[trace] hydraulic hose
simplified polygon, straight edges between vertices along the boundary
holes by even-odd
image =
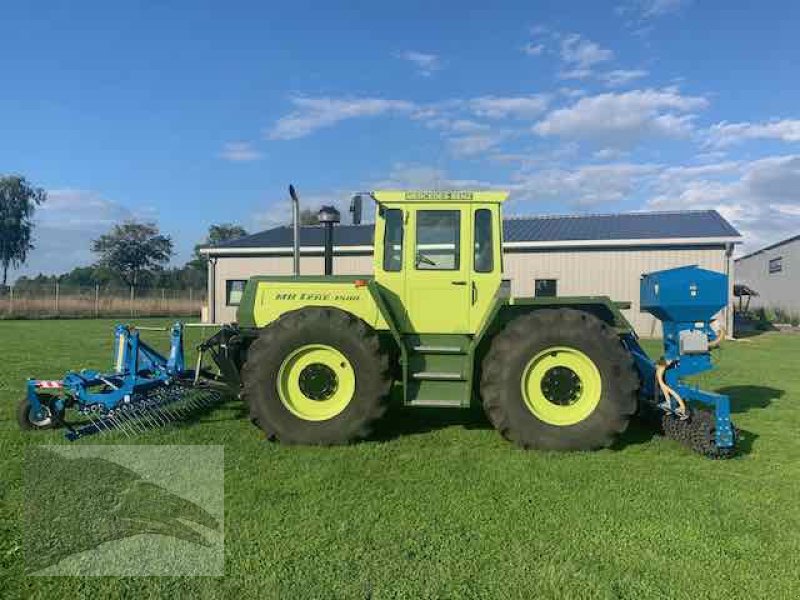
[[[685,402],[678,393],[665,382],[664,375],[667,369],[673,365],[675,361],[666,362],[662,360],[657,363],[655,377],[659,388],[667,401],[672,397],[678,405],[678,414],[683,419],[687,418],[689,414]]]

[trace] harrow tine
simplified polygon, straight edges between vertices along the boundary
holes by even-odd
[[[101,425],[102,418],[98,417],[97,421],[92,417],[91,413],[87,413],[88,417],[95,429],[98,433],[103,433],[104,429]]]
[[[130,410],[132,414],[131,423],[132,428],[139,433],[146,432],[141,422],[138,408],[132,406]]]
[[[146,407],[142,409],[142,414],[148,425],[151,428],[160,426],[159,424],[153,417],[149,411]]]
[[[164,413],[161,408],[159,404],[154,404],[151,409],[154,415],[165,426],[171,423],[171,421]]]
[[[69,439],[75,439],[97,433],[120,431],[128,438],[184,420],[219,403],[222,397],[218,391],[212,388],[174,383],[169,385],[153,388],[146,392],[138,393],[109,411],[100,405],[84,408],[82,412],[89,421],[73,431]]]
[[[125,410],[118,415],[118,419],[126,435],[130,437],[129,431],[133,431],[135,435],[135,430],[133,430],[130,422],[130,418],[127,410]]]
[[[111,417],[117,429],[118,429],[124,433],[126,437],[130,437],[130,434],[128,432],[121,419],[121,415],[115,415]]]

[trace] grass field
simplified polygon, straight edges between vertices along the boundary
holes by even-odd
[[[723,345],[717,370],[700,381],[706,387],[733,395],[734,418],[744,437],[740,456],[724,463],[708,460],[634,425],[615,448],[593,453],[563,454],[521,451],[503,441],[479,415],[418,411],[391,414],[373,441],[342,448],[284,447],[265,442],[233,401],[189,426],[152,432],[138,439],[138,444],[225,444],[225,578],[114,578],[28,577],[24,573],[20,516],[22,512],[22,454],[28,444],[65,443],[59,432],[18,433],[13,411],[28,375],[57,378],[68,368],[109,365],[111,353],[111,321],[0,322],[0,452],[2,456],[2,580],[0,596],[33,598],[84,597],[441,598],[800,598],[800,336],[767,334]],[[80,444],[127,443],[123,436],[100,436]]]

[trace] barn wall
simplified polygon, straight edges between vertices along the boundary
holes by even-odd
[[[727,259],[724,246],[707,248],[634,248],[591,250],[545,251],[506,254],[505,262],[506,277],[512,280],[512,293],[517,296],[534,296],[534,279],[556,279],[558,296],[605,295],[615,300],[632,302],[632,308],[622,312],[642,337],[660,337],[661,331],[657,319],[639,311],[639,282],[641,274],[653,271],[694,264],[712,270],[725,273]]]
[[[623,312],[642,337],[657,337],[661,334],[657,319],[639,312],[639,279],[642,273],[692,264],[725,273],[727,260],[724,246],[715,247],[582,249],[506,252],[504,256],[505,277],[512,280],[512,293],[517,296],[534,296],[534,279],[556,279],[558,296],[605,295],[615,300],[630,301],[633,307]],[[292,273],[292,260],[291,256],[269,257],[224,257],[217,258],[215,278],[216,322],[234,321],[236,308],[225,305],[226,280],[244,279],[257,274],[288,275]],[[341,255],[334,258],[334,270],[336,274],[372,274],[372,257],[363,255]],[[322,256],[304,256],[301,260],[301,274],[323,274],[323,260]]]
[[[736,282],[745,284],[756,291],[760,295],[751,299],[751,308],[762,307],[781,308],[790,312],[800,314],[800,239],[798,239],[736,261],[737,274]],[[772,259],[780,259],[781,270],[770,273],[769,264]]]

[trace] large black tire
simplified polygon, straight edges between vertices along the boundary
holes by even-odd
[[[613,329],[596,317],[583,311],[568,309],[542,309],[516,318],[496,335],[482,364],[481,383],[480,387],[484,408],[494,427],[506,438],[525,448],[560,450],[589,450],[610,446],[618,434],[625,430],[631,417],[637,411],[637,393],[639,382],[630,354],[625,350]],[[602,385],[598,403],[590,414],[577,423],[565,425],[555,425],[539,419],[526,404],[521,384],[530,360],[550,347],[574,348],[590,359],[599,372]]]
[[[245,400],[248,404],[253,422],[265,431],[268,438],[292,444],[335,445],[347,443],[370,436],[375,422],[386,412],[392,380],[387,354],[381,347],[377,333],[362,320],[343,310],[325,307],[300,309],[286,314],[264,329],[250,347],[242,373]],[[334,348],[349,360],[355,373],[355,390],[351,399],[343,411],[329,419],[317,421],[303,419],[291,412],[281,399],[278,390],[278,375],[282,364],[294,351],[310,344],[321,344]]]

